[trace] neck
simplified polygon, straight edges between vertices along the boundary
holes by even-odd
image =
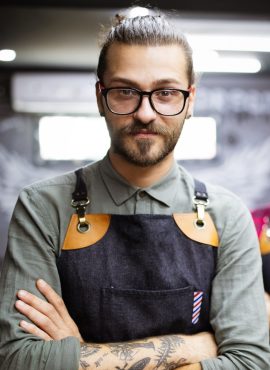
[[[142,188],[148,187],[155,183],[160,179],[167,174],[171,167],[173,162],[173,154],[171,153],[159,163],[155,165],[146,167],[141,167],[131,163],[127,161],[120,155],[112,152],[112,150],[109,150],[109,157],[112,165],[115,170],[130,184]]]

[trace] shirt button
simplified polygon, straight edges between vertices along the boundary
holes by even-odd
[[[140,199],[141,198],[145,197],[146,193],[145,191],[140,191],[139,194]]]

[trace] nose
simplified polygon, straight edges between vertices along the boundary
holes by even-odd
[[[151,106],[150,101],[148,96],[143,96],[142,99],[141,103],[137,111],[135,112],[134,113],[134,118],[138,120],[142,123],[148,124],[156,118],[156,113]]]

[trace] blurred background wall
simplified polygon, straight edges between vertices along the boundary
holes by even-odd
[[[99,49],[98,42],[101,25],[109,25],[114,14],[120,12],[127,6],[135,7],[148,5],[157,6],[170,16],[176,27],[187,34],[194,51],[195,65],[198,75],[197,85],[198,89],[194,119],[188,123],[185,135],[177,150],[177,159],[198,178],[225,186],[240,196],[251,210],[270,203],[270,21],[270,4],[258,1],[254,3],[228,1],[223,3],[212,0],[206,2],[194,1],[189,4],[181,4],[177,1],[140,1],[114,1],[112,6],[112,1],[40,1],[30,2],[2,1],[0,10],[0,269],[6,245],[8,225],[16,200],[21,189],[28,184],[75,168],[102,157],[106,152],[109,144],[104,121],[98,117],[94,94],[95,72]],[[16,55],[1,52],[7,49],[16,51]],[[135,11],[146,12],[144,8]],[[69,129],[70,136],[64,136]]]

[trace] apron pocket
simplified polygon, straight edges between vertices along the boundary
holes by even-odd
[[[104,341],[124,341],[152,336],[181,333],[181,334],[188,333],[191,326],[192,311],[194,292],[194,288],[190,286],[183,288],[168,290],[141,290],[127,289],[103,288],[101,292],[101,310]]]

